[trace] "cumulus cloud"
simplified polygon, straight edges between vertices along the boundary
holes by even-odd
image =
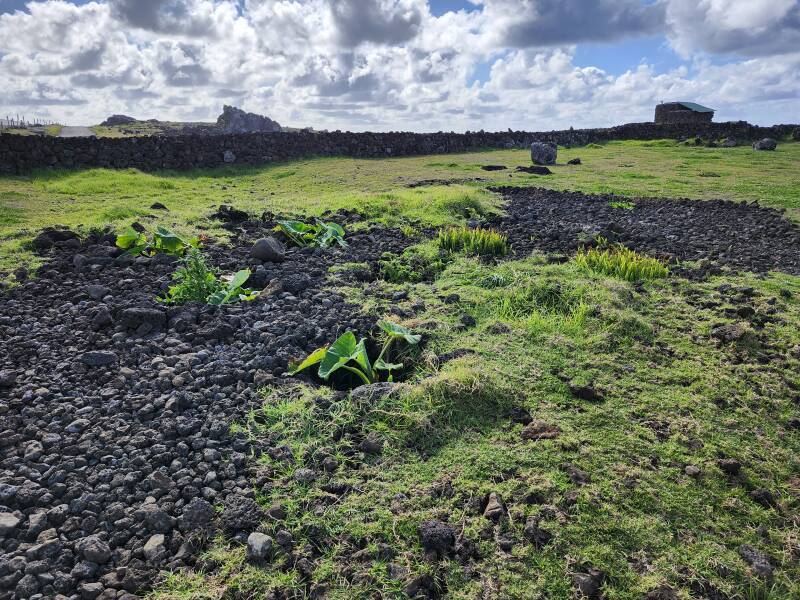
[[[796,52],[800,46],[800,0],[670,0],[667,6],[667,21],[673,46],[684,56],[689,56],[698,51],[749,56],[776,55]]]
[[[100,0],[79,5],[61,0],[29,2],[26,11],[0,15],[0,73],[4,82],[0,112],[31,112],[76,123],[98,122],[112,112],[173,119],[214,119],[225,102],[263,113],[285,124],[322,128],[443,130],[578,127],[651,119],[654,104],[665,99],[692,99],[717,108],[719,118],[745,118],[756,121],[796,120],[800,58],[797,30],[797,0],[646,0],[473,0],[474,9],[433,14],[427,0]],[[659,35],[680,53],[679,67],[664,72],[645,62],[611,72],[575,58],[581,44]]]
[[[649,4],[636,0],[599,0],[592,2],[581,0],[484,0],[484,15],[494,31],[492,42],[514,47],[550,46],[592,41],[608,41],[634,36],[651,35],[662,31],[664,23],[664,4],[660,2]]]

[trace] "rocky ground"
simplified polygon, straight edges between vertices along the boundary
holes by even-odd
[[[382,252],[402,250],[405,237],[390,230],[350,235],[350,251],[288,250],[283,261],[262,263],[249,257],[252,240],[269,224],[251,221],[231,226],[239,232],[230,249],[211,245],[205,249],[222,271],[234,271],[248,264],[254,271],[252,285],[269,289],[258,301],[219,308],[189,305],[168,309],[154,301],[168,286],[175,260],[163,255],[125,261],[109,236],[80,241],[65,231],[51,236],[60,239],[50,262],[41,269],[37,278],[12,290],[0,303],[0,335],[2,339],[0,383],[0,598],[80,597],[85,598],[127,598],[147,587],[159,568],[176,568],[191,559],[194,548],[221,526],[230,535],[250,533],[255,510],[245,438],[229,435],[229,425],[259,401],[255,389],[283,376],[288,361],[333,340],[346,327],[364,333],[374,324],[336,293],[323,289],[329,265],[347,260],[374,261]],[[223,521],[216,521],[214,505],[225,505]]]
[[[189,305],[167,309],[153,299],[166,290],[176,264],[168,257],[125,259],[108,235],[81,240],[67,232],[51,233],[52,257],[35,279],[13,289],[0,301],[0,334],[2,338],[0,388],[0,598],[132,598],[150,586],[159,570],[192,564],[198,548],[218,531],[244,542],[263,515],[253,496],[250,440],[229,430],[260,400],[256,390],[284,376],[288,362],[336,338],[345,328],[366,333],[375,323],[325,285],[329,267],[337,263],[364,262],[374,265],[383,252],[400,252],[410,241],[396,230],[374,230],[348,235],[349,250],[289,250],[275,262],[252,259],[249,249],[273,222],[271,214],[256,222],[228,214],[235,235],[230,246],[207,246],[211,261],[228,273],[248,264],[255,271],[250,285],[268,290],[257,301],[224,307]],[[800,230],[775,211],[745,204],[637,199],[631,209],[610,206],[621,199],[535,189],[501,188],[508,201],[507,214],[493,224],[507,234],[518,257],[531,251],[569,253],[597,233],[647,252],[677,260],[701,260],[758,272],[777,270],[800,275]],[[434,552],[453,534],[434,521],[421,526],[422,546]],[[338,222],[352,223],[358,216],[340,213]],[[259,539],[253,539],[249,551],[259,552]],[[280,454],[280,446],[256,450]]]
[[[496,226],[509,236],[512,247],[519,257],[534,251],[570,254],[599,235],[639,251],[675,262],[696,261],[715,267],[729,266],[741,270],[760,272],[775,270],[796,275],[800,274],[800,228],[784,218],[782,211],[753,204],[717,200],[702,202],[686,199],[632,199],[609,195],[591,195],[575,192],[562,192],[540,188],[503,187],[494,189],[508,199],[507,216],[497,219]]]

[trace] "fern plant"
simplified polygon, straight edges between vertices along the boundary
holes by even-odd
[[[508,252],[508,241],[506,236],[496,231],[487,229],[474,229],[463,227],[461,228],[447,228],[439,231],[438,238],[438,244],[441,249],[447,252],[463,252],[469,254],[483,256],[505,256]]]

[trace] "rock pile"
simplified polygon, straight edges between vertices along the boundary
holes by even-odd
[[[374,261],[385,251],[400,252],[407,243],[402,233],[387,230],[376,236],[367,231],[351,235],[348,252],[286,249],[283,262],[263,262],[249,253],[255,238],[268,234],[274,224],[248,220],[249,233],[228,248],[207,246],[210,262],[228,272],[250,265],[254,285],[270,289],[256,301],[220,307],[192,304],[166,308],[153,300],[169,285],[175,261],[163,256],[122,260],[111,236],[97,234],[77,243],[77,248],[54,245],[37,278],[13,289],[0,304],[0,457],[0,598],[67,597],[130,599],[149,586],[158,570],[190,564],[203,541],[218,532],[246,541],[262,517],[252,497],[252,464],[248,457],[271,449],[251,446],[243,436],[229,434],[231,422],[243,420],[249,407],[260,402],[256,389],[267,384],[281,385],[288,361],[334,339],[342,327],[366,334],[373,324],[338,294],[324,287],[328,267],[335,262]],[[255,535],[248,544],[251,559],[260,561],[269,551],[270,541]]]

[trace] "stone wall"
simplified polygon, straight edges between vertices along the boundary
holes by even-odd
[[[144,170],[201,168],[221,166],[227,163],[258,164],[315,156],[342,156],[370,158],[448,153],[494,148],[527,148],[534,139],[566,146],[577,146],[611,140],[681,138],[698,136],[708,139],[734,138],[742,142],[768,137],[782,139],[792,134],[797,125],[778,125],[770,127],[757,127],[741,121],[724,123],[673,124],[633,123],[609,128],[537,132],[509,131],[505,132],[431,133],[424,134],[403,132],[369,133],[327,132],[323,133],[303,132],[256,133],[213,136],[192,135],[171,137],[99,138],[62,138],[0,134],[0,173],[23,173],[39,168],[84,168],[88,167],[135,168]]]

